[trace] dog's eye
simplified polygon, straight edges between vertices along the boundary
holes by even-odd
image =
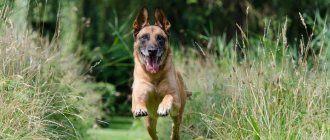
[[[165,39],[163,36],[158,35],[156,38],[157,42],[160,42],[158,43],[163,44]]]
[[[147,34],[145,34],[141,36],[141,39],[145,40],[149,40],[149,35]]]

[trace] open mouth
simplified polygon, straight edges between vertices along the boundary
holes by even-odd
[[[158,72],[159,70],[161,60],[163,53],[164,52],[160,49],[154,49],[150,50],[140,50],[140,54],[142,57],[142,61],[144,62],[146,70],[151,73],[153,73],[153,74]]]

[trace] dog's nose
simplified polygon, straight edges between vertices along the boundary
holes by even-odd
[[[148,50],[149,53],[152,54],[156,53],[158,51],[156,50]]]
[[[148,49],[148,53],[153,54],[157,52],[157,48],[153,47],[148,47],[147,51]]]

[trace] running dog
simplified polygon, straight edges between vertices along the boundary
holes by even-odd
[[[173,120],[171,138],[173,140],[180,140],[179,131],[187,95],[185,86],[181,74],[176,70],[172,61],[172,55],[169,43],[170,31],[171,24],[170,23],[162,10],[157,8],[155,11],[155,21],[154,25],[150,25],[148,19],[148,12],[146,8],[142,8],[138,14],[133,24],[134,32],[134,81],[132,87],[132,112],[134,117],[145,117],[146,126],[149,134],[153,140],[157,140],[156,127],[158,117],[163,117],[170,115]]]

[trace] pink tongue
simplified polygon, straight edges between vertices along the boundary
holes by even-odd
[[[155,73],[159,70],[159,66],[156,64],[155,60],[151,59],[150,61],[150,58],[147,58],[146,65],[146,70],[150,72],[151,73]]]

